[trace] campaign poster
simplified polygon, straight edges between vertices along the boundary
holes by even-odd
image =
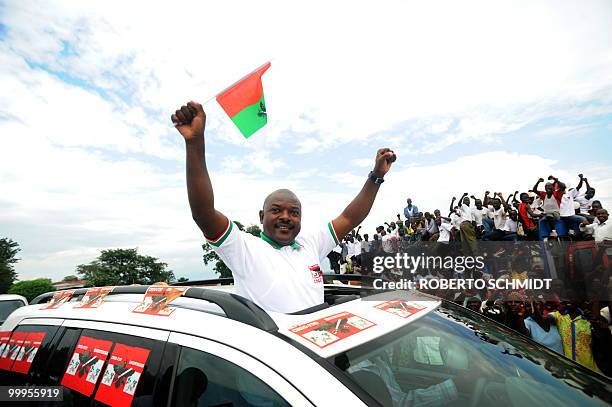
[[[5,370],[11,370],[13,364],[20,352],[23,344],[26,338],[27,334],[26,332],[14,332],[11,337],[0,358],[0,369]]]
[[[321,348],[345,339],[377,324],[348,312],[342,312],[291,328],[290,331],[306,339]]]
[[[151,286],[148,288],[142,301],[132,312],[152,315],[169,316],[175,309],[168,306],[170,302],[182,295],[190,287],[182,287],[164,286],[158,285],[160,286]]]
[[[58,291],[54,293],[52,298],[50,302],[45,306],[41,308],[42,310],[51,309],[55,309],[68,302],[72,297],[75,290],[66,290],[64,291]]]
[[[117,407],[124,407],[130,406],[150,352],[149,349],[128,346],[123,344],[117,343],[112,352],[107,366],[95,396],[95,400]]]
[[[392,314],[403,318],[407,318],[415,314],[420,311],[424,310],[426,307],[412,302],[399,300],[392,301],[388,301],[377,305],[374,307]]]
[[[13,349],[10,347],[16,346],[15,341],[11,342],[11,332],[0,332],[0,370],[11,370],[11,366],[14,364],[10,357]]]
[[[115,287],[96,287],[88,289],[88,290],[83,297],[73,308],[98,308],[102,303],[104,299]]]
[[[0,332],[0,367],[2,364],[2,359],[8,355],[8,346],[11,335],[11,332],[7,331],[2,331],[4,332]]]
[[[11,371],[26,374],[28,373],[44,338],[46,336],[46,332],[28,332],[16,357],[12,366]]]
[[[112,342],[84,336],[81,336],[62,379],[61,384],[86,396],[90,396],[94,389],[108,355]]]

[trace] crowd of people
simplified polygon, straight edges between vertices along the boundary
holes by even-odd
[[[542,189],[543,178],[539,178],[530,190],[508,194],[485,192],[482,199],[464,192],[458,200],[453,196],[446,215],[439,209],[423,212],[408,198],[402,214],[379,225],[373,233],[362,233],[360,226],[347,236],[328,256],[332,270],[336,273],[372,275],[372,258],[401,252],[426,253],[441,256],[484,256],[485,268],[458,270],[440,268],[422,268],[408,276],[400,270],[391,270],[384,278],[438,279],[471,278],[521,280],[536,278],[552,278],[552,286],[546,290],[516,290],[512,291],[463,289],[459,290],[437,289],[429,292],[479,312],[594,370],[612,377],[612,331],[610,315],[610,278],[612,250],[612,230],[607,211],[595,197],[596,192],[583,175],[579,174],[579,182],[572,189],[552,174]],[[568,254],[576,245],[588,249],[591,254],[587,269],[577,272]],[[556,265],[551,263],[551,255],[555,250],[564,254],[563,260]]]

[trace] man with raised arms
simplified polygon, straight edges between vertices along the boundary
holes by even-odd
[[[185,141],[187,190],[193,218],[214,250],[232,271],[236,293],[251,300],[266,310],[286,313],[290,313],[323,303],[323,279],[319,264],[344,236],[361,223],[369,213],[384,176],[389,170],[396,157],[393,151],[387,148],[379,149],[376,154],[374,168],[366,178],[363,188],[338,217],[309,235],[300,234],[302,209],[300,201],[292,191],[280,189],[267,196],[259,213],[263,231],[259,238],[240,231],[226,216],[215,208],[213,190],[206,164],[204,134],[206,115],[201,105],[192,101],[180,107],[170,118]]]

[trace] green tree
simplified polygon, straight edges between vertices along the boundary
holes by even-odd
[[[211,245],[208,243],[201,245],[204,252],[203,259],[205,265],[208,265],[210,263],[214,263],[213,271],[218,274],[219,277],[222,278],[232,277],[232,272],[213,250]],[[234,220],[234,224],[241,230],[258,237],[260,236],[261,230],[258,225],[251,225],[245,229],[242,223]]]
[[[74,275],[68,275],[63,278],[63,281],[71,281],[78,280],[78,276]]]
[[[189,279],[185,277],[179,277],[177,281],[178,283],[185,282],[189,281]]]
[[[175,280],[173,272],[167,269],[167,264],[159,261],[157,258],[138,254],[136,248],[132,249],[115,249],[103,250],[98,258],[90,263],[78,265],[76,269],[77,274],[87,281],[87,286],[113,286],[135,284],[140,284],[149,285],[158,282],[164,282],[171,283]]]
[[[14,284],[8,291],[8,293],[13,294],[21,295],[25,297],[30,302],[36,297],[41,294],[49,292],[55,291],[54,287],[51,283],[51,279],[42,278],[37,279],[21,281]]]
[[[2,238],[0,241],[0,294],[6,293],[13,284],[17,277],[17,273],[15,272],[14,265],[19,259],[16,256],[20,249],[18,243],[8,238]]]

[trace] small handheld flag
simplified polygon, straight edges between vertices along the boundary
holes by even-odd
[[[268,62],[263,65],[228,88],[217,95],[216,100],[238,128],[245,138],[248,138],[267,123],[267,114],[261,77],[272,63]]]

